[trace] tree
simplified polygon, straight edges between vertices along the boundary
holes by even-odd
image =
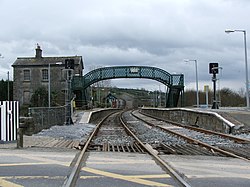
[[[238,107],[245,106],[245,101],[244,94],[240,93],[243,91],[239,92],[236,92],[228,88],[221,88],[223,89],[219,90],[220,94],[220,99],[222,108],[223,107]],[[194,90],[186,90],[184,94],[185,100],[185,106],[194,106],[196,103],[196,91]],[[206,98],[205,94],[207,93],[200,91],[199,92],[199,100],[200,104],[204,104],[206,103],[205,98]],[[211,91],[209,91],[209,104],[212,104],[213,96],[213,92]]]
[[[48,105],[48,93],[47,89],[43,86],[41,87],[39,87],[32,96],[31,99],[31,106],[34,107],[47,107]]]
[[[224,88],[220,90],[221,96],[221,102],[222,106],[228,107],[229,106],[240,107],[245,105],[245,98],[241,95],[238,93],[233,91],[228,88]]]
[[[3,78],[0,82],[0,99],[1,101],[5,101],[8,100],[8,83],[9,85],[9,96],[10,100],[13,100],[13,81],[9,81],[9,84],[8,81],[4,81]]]

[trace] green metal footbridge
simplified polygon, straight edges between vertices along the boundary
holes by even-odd
[[[77,98],[83,100],[83,105],[87,105],[87,97],[86,99],[87,92],[87,88],[91,85],[97,82],[102,80],[122,78],[137,78],[150,79],[155,80],[167,86],[168,87],[166,95],[166,107],[177,107],[179,99],[181,97],[181,106],[183,102],[184,84],[184,74],[171,74],[162,69],[154,67],[144,66],[112,66],[110,67],[106,67],[95,69],[89,72],[82,77],[78,76],[74,76],[72,81],[71,88],[74,91],[72,92],[77,93]]]

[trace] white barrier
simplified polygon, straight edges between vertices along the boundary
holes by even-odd
[[[19,105],[18,101],[0,101],[0,122],[1,120],[0,127],[0,142],[3,141],[13,141],[17,140],[17,130],[19,127]]]

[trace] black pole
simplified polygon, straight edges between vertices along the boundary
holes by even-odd
[[[67,75],[66,86],[66,99],[65,103],[66,107],[66,116],[65,125],[72,125],[73,123],[73,121],[71,117],[71,85],[72,71],[74,70],[70,69],[67,69],[66,71]]]
[[[213,102],[212,109],[219,109],[218,102],[217,104],[216,91],[216,71],[213,71],[213,75],[212,79],[213,83],[213,91],[214,89],[213,98]]]
[[[8,101],[10,101],[10,92],[9,79],[9,70],[7,73],[7,78],[8,76],[7,80],[8,78],[7,82],[8,80],[7,85],[7,93]]]

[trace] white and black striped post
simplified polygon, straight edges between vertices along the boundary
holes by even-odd
[[[18,101],[0,101],[0,142],[16,141],[17,139],[17,130],[19,127],[19,105]]]

